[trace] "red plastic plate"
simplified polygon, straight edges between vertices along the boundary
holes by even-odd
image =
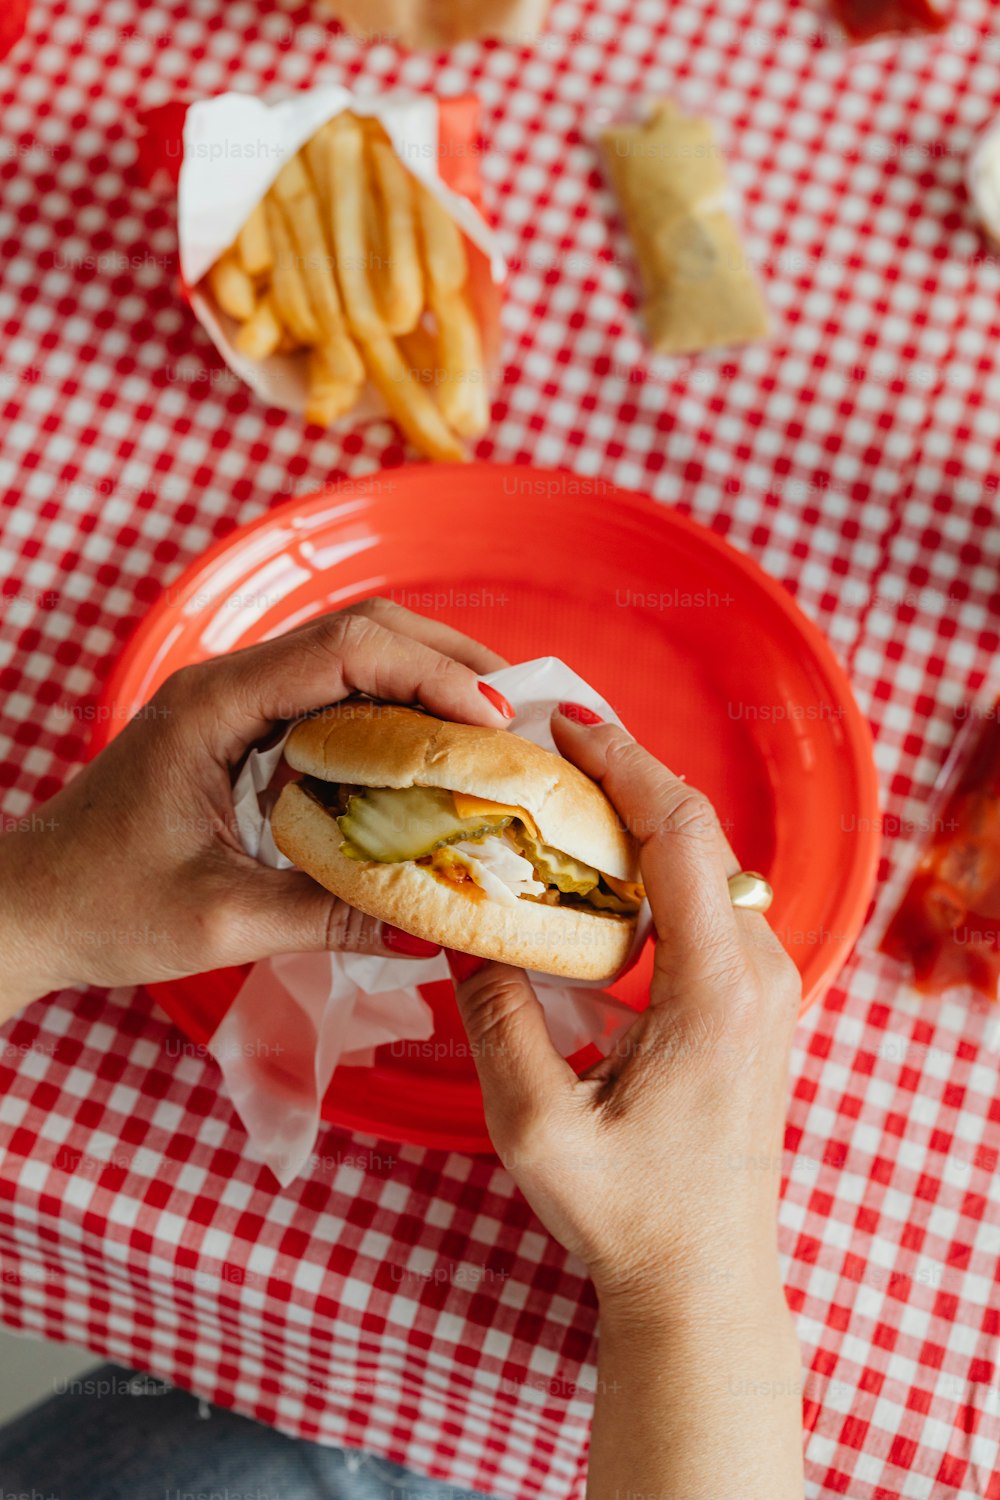
[[[460,468],[426,465],[388,471],[279,506],[214,547],[172,586],[141,625],[106,687],[105,737],[140,707],[174,668],[280,633],[303,619],[377,593],[449,622],[514,660],[558,655],[610,700],[635,735],[713,799],[742,865],[766,872],[776,891],[771,919],[801,969],[807,1004],[817,999],[835,975],[860,931],[874,881],[878,844],[877,784],[868,729],[853,700],[847,679],[822,636],[779,584],[713,534],[669,509],[600,481],[525,467],[480,464]],[[432,1044],[382,1049],[373,1068],[340,1069],[324,1106],[324,1119],[391,1140],[468,1150],[489,1150],[478,1086],[448,983],[424,987],[438,1027]],[[153,992],[176,1023],[198,1043],[210,1036],[241,983],[242,970],[227,970],[155,987]],[[649,953],[616,991],[641,1009],[650,966]]]

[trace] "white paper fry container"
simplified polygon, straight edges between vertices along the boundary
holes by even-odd
[[[496,369],[499,358],[499,298],[496,290],[507,274],[498,238],[471,200],[448,187],[437,168],[441,157],[439,130],[441,103],[431,95],[393,92],[375,99],[359,99],[341,86],[325,86],[301,92],[274,104],[235,91],[193,103],[186,112],[178,193],[178,230],[181,274],[194,312],[227,366],[265,402],[288,412],[302,412],[307,398],[307,354],[299,353],[252,360],[242,356],[232,343],[240,325],[223,313],[197,286],[226,249],[284,166],[325,123],[345,110],[380,121],[406,168],[434,195],[463,231],[469,252],[469,293],[480,328],[487,373]],[[386,407],[369,383],[345,420],[352,423],[386,415]]]
[[[317,953],[281,956],[256,963],[210,1041],[209,1049],[220,1064],[229,1094],[258,1154],[285,1187],[301,1172],[314,1148],[322,1103],[339,1063],[371,1063],[373,1048],[388,1043],[429,1039],[433,1031],[433,1015],[416,986],[450,977],[443,954],[424,961],[351,954]],[[572,701],[596,711],[606,722],[621,723],[611,706],[582,679],[556,658],[543,658],[492,673],[483,680],[496,686],[517,710],[510,731],[554,750],[549,721],[558,702]],[[603,1052],[635,1021],[635,1011],[605,992],[605,982],[570,982],[550,975],[532,974],[554,1045],[567,1057],[591,1042]],[[280,763],[286,735],[279,744],[249,755],[233,790],[237,822],[246,851],[270,866],[286,869],[291,863],[276,849],[261,799]],[[646,940],[652,923],[647,905],[641,911],[628,968]]]

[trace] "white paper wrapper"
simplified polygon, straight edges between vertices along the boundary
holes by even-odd
[[[1000,243],[1000,120],[994,122],[977,138],[967,164],[966,177],[968,190],[982,224],[994,242]]]
[[[196,288],[274,181],[282,167],[323,124],[345,110],[380,120],[406,167],[437,197],[484,259],[483,276],[470,269],[470,290],[481,327],[487,369],[497,360],[499,323],[482,292],[483,282],[501,283],[507,272],[498,239],[471,202],[447,187],[438,173],[438,101],[430,95],[395,92],[373,99],[359,99],[341,86],[325,86],[301,92],[272,105],[254,96],[231,92],[191,104],[185,118],[178,196],[179,253],[182,278],[191,291],[191,307],[228,367],[264,401],[285,411],[302,411],[307,399],[307,355],[274,355],[260,362],[245,358],[232,345],[238,326]],[[376,391],[367,385],[351,415],[353,421],[386,414]]]
[[[366,1064],[376,1046],[399,1041],[429,1039],[433,1030],[432,1013],[415,986],[450,977],[445,957],[411,960],[364,955],[320,953],[282,956],[256,963],[208,1046],[220,1065],[231,1097],[257,1152],[285,1187],[299,1174],[313,1150],[323,1101],[338,1063]],[[558,702],[571,701],[594,710],[607,722],[621,723],[611,706],[561,661],[550,657],[499,670],[483,679],[497,687],[518,711],[511,730],[551,750],[550,715]],[[569,984],[550,975],[532,974],[554,1044],[567,1057],[592,1041],[604,1053],[635,1019],[635,1012],[604,992],[601,982]],[[277,849],[259,801],[281,759],[285,736],[279,744],[250,754],[233,791],[238,826],[246,851],[274,868],[291,864]],[[631,958],[639,951],[651,928],[648,907],[642,908]]]

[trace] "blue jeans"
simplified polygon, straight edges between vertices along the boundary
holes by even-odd
[[[180,1390],[109,1364],[67,1383],[67,1389],[0,1428],[0,1489],[40,1500],[187,1500],[218,1495],[226,1500],[489,1500],[480,1494],[420,1477],[383,1459],[293,1439],[225,1409],[213,1407]]]

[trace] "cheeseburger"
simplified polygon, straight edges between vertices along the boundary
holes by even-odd
[[[600,788],[564,758],[508,731],[446,722],[414,709],[355,699],[302,722],[290,733],[284,753],[288,765],[302,776],[283,787],[270,820],[275,842],[285,855],[335,895],[368,914],[446,947],[569,978],[603,980],[617,972],[629,953],[642,900],[637,849]]]

